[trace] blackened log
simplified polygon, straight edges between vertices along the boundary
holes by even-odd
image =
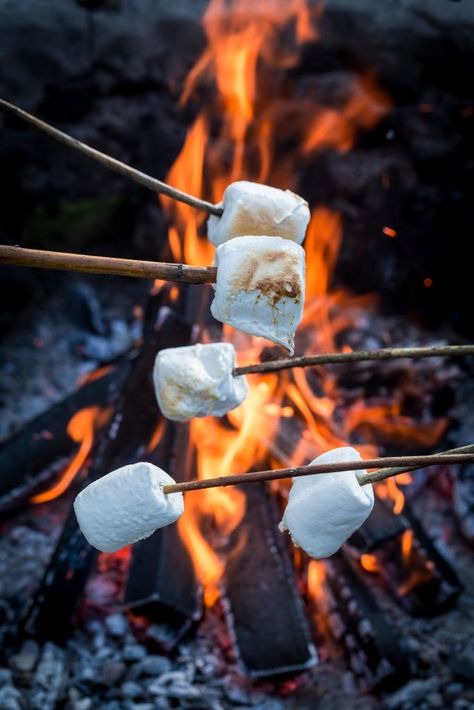
[[[316,652],[313,646],[286,539],[278,530],[279,515],[276,504],[265,484],[255,484],[246,491],[246,510],[243,520],[231,536],[232,549],[227,558],[223,583],[229,604],[229,619],[234,632],[238,655],[249,673],[254,676],[264,677],[299,671],[310,667],[316,663]]]
[[[100,378],[90,381],[34,419],[0,446],[0,514],[19,506],[53,479],[57,471],[77,447],[77,443],[67,434],[67,425],[72,416],[83,408],[98,404],[105,407],[112,400],[121,387],[130,367],[130,362],[124,361],[116,364]]]
[[[150,299],[146,314],[143,346],[117,404],[116,411],[104,435],[100,436],[86,484],[117,468],[140,459],[146,455],[146,448],[153,434],[157,420],[157,408],[152,382],[153,363],[158,350],[184,344],[190,335],[182,319],[168,307],[170,288],[164,288],[159,295]],[[79,529],[72,507],[63,530],[36,596],[26,617],[25,630],[36,637],[45,638],[62,642],[67,637],[69,625],[88,576],[97,556],[97,551],[88,544]]]
[[[187,550],[180,537],[177,525],[172,525],[157,531],[149,538],[134,545],[125,598],[125,606],[137,614],[147,616],[153,623],[153,640],[162,650],[170,652],[202,614],[202,590],[196,581],[193,563]],[[185,460],[188,448],[188,435],[187,426],[167,422],[159,447],[147,460],[170,472],[176,480],[182,481],[189,477],[190,468]]]
[[[404,642],[387,622],[385,613],[381,610],[369,586],[342,550],[324,563],[326,571],[326,590],[318,604],[326,607],[318,612],[325,614],[329,628],[339,644],[343,646],[348,665],[354,673],[360,685],[367,689],[389,690],[407,681],[414,669],[414,661]]]
[[[373,510],[366,522],[353,534],[349,540],[349,544],[355,546],[360,553],[369,553],[383,545],[386,542],[401,535],[410,526],[404,517],[394,514],[387,504],[381,499],[376,497]]]

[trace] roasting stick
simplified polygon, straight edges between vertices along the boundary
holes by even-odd
[[[165,195],[177,201],[182,202],[196,208],[218,216],[222,215],[223,208],[188,194],[125,164],[55,128],[31,114],[0,98],[0,107],[12,113],[19,118],[26,121],[55,139],[95,160],[104,166],[152,190]]]
[[[336,364],[365,361],[389,360],[400,358],[420,358],[444,356],[474,355],[474,345],[447,345],[445,346],[435,346],[404,348],[388,348],[369,351],[358,351],[339,353],[327,353],[310,356],[305,356],[281,359],[234,368],[233,372],[234,376],[272,372],[287,369],[328,364]]]
[[[138,260],[79,254],[55,252],[23,248],[18,246],[0,245],[0,264],[3,264],[80,272],[144,278],[150,278],[197,284],[215,282],[217,271],[215,267],[200,267],[191,265]]]
[[[211,488],[304,476],[318,474],[370,469],[380,469],[359,476],[359,485],[364,485],[382,480],[416,468],[440,464],[456,464],[474,463],[474,445],[467,446],[432,455],[388,457],[343,462],[295,467],[233,475],[193,481],[164,486],[162,491],[166,494],[178,492],[186,492]]]

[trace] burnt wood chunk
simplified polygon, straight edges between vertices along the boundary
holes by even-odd
[[[223,583],[229,604],[229,616],[236,640],[238,655],[249,673],[254,676],[270,676],[299,671],[310,667],[316,663],[316,652],[312,643],[308,623],[305,616],[286,539],[278,530],[279,515],[276,504],[265,484],[253,484],[246,493],[246,510],[243,520],[232,535],[231,544],[232,548],[227,558]]]
[[[156,427],[158,412],[153,389],[152,376],[153,363],[157,351],[163,348],[180,346],[189,341],[190,329],[177,314],[168,307],[169,288],[165,288],[159,295],[150,299],[146,315],[143,344],[130,376],[121,394],[111,421],[107,429],[100,437],[93,456],[93,461],[86,484],[119,467],[142,459]],[[98,552],[88,544],[79,529],[72,507],[37,594],[27,615],[25,626],[26,631],[40,638],[62,641],[67,635],[70,621],[84,588],[88,576]]]
[[[379,498],[375,497],[374,507],[371,514],[362,526],[353,534],[349,540],[349,544],[355,546],[360,553],[369,553],[378,548],[390,540],[402,534],[409,526],[404,516],[394,514],[387,504]]]
[[[149,538],[133,545],[132,559],[125,596],[125,605],[135,613],[146,616],[152,620],[154,625],[153,639],[164,651],[170,651],[183,636],[202,615],[202,589],[197,583],[191,557],[180,537],[177,525],[171,525],[157,531]],[[189,477],[185,459],[188,443],[187,426],[182,424],[178,426],[168,421],[157,451],[148,457],[151,462],[169,471],[176,480],[183,481]]]
[[[409,678],[413,670],[414,662],[402,638],[398,636],[392,625],[387,623],[386,614],[379,606],[368,584],[342,550],[324,562],[326,573],[326,588],[325,593],[318,602],[319,613],[324,615],[327,627],[338,644],[342,644],[348,665],[355,674],[361,687],[368,689],[388,690],[398,686]]]
[[[67,433],[67,425],[72,416],[83,408],[98,404],[104,406],[110,402],[121,387],[130,367],[130,362],[116,363],[105,375],[87,383],[23,427],[22,429],[0,445],[0,514],[19,506],[53,479],[69,455],[77,449],[77,444]]]

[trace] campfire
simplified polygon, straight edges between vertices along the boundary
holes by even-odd
[[[135,276],[130,323],[106,332],[93,291],[75,291],[97,336],[79,347],[87,366],[51,405],[45,397],[35,418],[25,417],[0,445],[0,514],[5,543],[0,543],[0,568],[11,567],[22,581],[38,543],[21,532],[30,528],[44,536],[33,582],[21,582],[21,599],[0,586],[0,634],[6,667],[0,670],[0,706],[53,708],[262,707],[274,699],[278,707],[368,707],[382,699],[388,708],[468,706],[474,699],[470,676],[474,655],[468,643],[472,612],[467,611],[472,512],[467,496],[474,450],[468,427],[456,426],[464,415],[469,420],[473,347],[463,326],[432,322],[385,301],[388,290],[357,287],[347,269],[368,273],[368,252],[345,238],[350,193],[360,191],[356,157],[364,146],[371,151],[400,107],[376,68],[360,63],[342,76],[309,71],[323,62],[324,32],[333,15],[320,3],[210,0],[201,19],[203,46],[169,94],[187,122],[186,135],[162,181],[82,144],[79,150],[102,163],[103,181],[114,171],[157,193],[158,204],[148,206],[166,222],[166,236],[145,260],[113,248],[99,257],[94,247],[61,251],[47,243],[0,246],[0,262],[101,275],[77,277],[79,285],[109,283],[110,303],[125,303],[122,276]],[[287,331],[270,318],[263,339],[245,315],[246,302],[229,318],[232,268],[242,277],[257,239],[263,264],[279,248],[285,256],[285,278],[301,287],[306,260],[304,307],[279,311]],[[162,480],[162,497],[184,494],[184,507],[142,534],[130,533],[145,512],[140,499],[130,517],[117,506],[124,529],[117,537],[109,522],[116,498],[106,475],[124,469],[124,486],[143,474],[144,501],[151,501],[147,473],[158,468],[172,476]],[[174,395],[172,408],[163,396],[178,358],[186,351],[180,388],[205,348],[217,343],[227,368],[227,386],[216,415],[207,401]],[[316,486],[345,470],[371,499],[366,512],[335,546],[307,534],[312,509],[320,519],[344,503]],[[309,203],[310,218],[302,247],[282,233],[248,231],[254,215],[281,208],[283,193],[291,206]],[[389,209],[376,229],[387,281],[396,262],[387,250],[403,239],[404,222]],[[73,502],[80,491],[98,491],[94,511],[94,548],[84,536],[88,498],[75,516]],[[330,195],[316,172],[328,175],[345,161],[346,194]],[[3,107],[69,145],[69,137],[3,100]],[[303,514],[291,492],[313,480],[314,502]],[[378,156],[377,189],[390,196],[395,178]],[[52,270],[47,278],[58,283],[56,303],[67,312],[66,282]],[[436,287],[435,274],[427,269],[413,292],[425,295]],[[31,358],[48,357],[43,335],[34,337]],[[341,459],[326,456],[334,449],[354,452]],[[417,109],[423,116],[435,109],[425,102]],[[83,671],[97,653],[96,671]],[[458,633],[456,650],[445,638]],[[376,208],[381,216],[390,198]]]

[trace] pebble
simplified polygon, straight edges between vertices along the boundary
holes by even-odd
[[[12,683],[12,671],[6,668],[0,668],[0,689],[3,685],[7,685]]]
[[[102,669],[102,681],[105,685],[110,686],[114,686],[122,680],[125,674],[126,670],[126,666],[123,662],[116,660],[108,660],[103,663]]]
[[[146,649],[142,646],[138,644],[127,644],[123,650],[122,656],[125,661],[132,662],[139,661],[145,658],[147,653]]]
[[[26,640],[22,645],[18,653],[11,656],[8,662],[11,668],[17,671],[24,672],[31,672],[35,667],[38,661],[39,655],[39,644],[33,640]]]
[[[128,630],[128,622],[126,618],[123,614],[116,613],[109,616],[105,619],[105,624],[107,631],[109,635],[116,638],[120,638],[126,635]]]
[[[405,706],[412,707],[426,698],[426,696],[436,690],[438,685],[436,679],[428,679],[424,680],[416,679],[409,682],[385,700],[385,707],[389,710],[397,710]]]
[[[122,684],[121,689],[122,695],[127,698],[131,698],[131,699],[139,697],[143,694],[143,689],[139,684],[132,681],[127,681]]]
[[[21,699],[21,693],[14,687],[10,685],[5,685],[0,688],[0,708],[3,710],[22,710]]]
[[[145,658],[136,665],[139,666],[141,674],[147,676],[159,676],[170,671],[172,667],[172,665],[169,659],[163,656],[155,655],[150,655]]]

